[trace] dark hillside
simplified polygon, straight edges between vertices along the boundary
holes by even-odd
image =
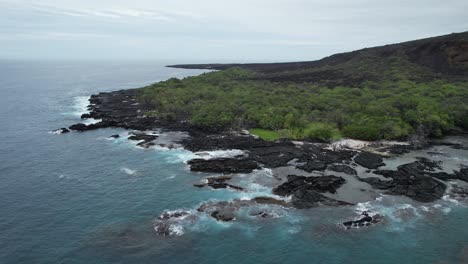
[[[169,67],[197,69],[211,69],[222,70],[235,67],[252,70],[260,74],[254,78],[266,79],[275,82],[315,83],[329,86],[356,86],[368,81],[380,81],[386,79],[400,79],[401,75],[412,81],[422,82],[440,79],[459,81],[468,80],[468,32],[464,32],[442,36],[371,48],[366,48],[361,50],[337,54],[316,61],[277,63],[230,64],[173,65]]]

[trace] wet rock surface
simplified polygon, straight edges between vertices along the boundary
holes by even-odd
[[[177,235],[178,232],[180,232],[177,225],[182,221],[188,221],[192,222],[196,220],[196,216],[186,211],[165,211],[154,221],[153,225],[155,230],[158,235],[163,236],[168,236]]]
[[[158,137],[159,136],[149,134],[141,133],[132,132],[132,135],[128,138],[129,140],[140,141],[147,141],[147,142],[156,140]]]
[[[318,161],[310,161],[305,164],[298,167],[298,168],[303,170],[307,172],[320,171],[324,171],[327,167],[327,166],[324,162]]]
[[[386,190],[386,193],[394,195],[403,195],[411,198],[417,201],[424,202],[431,202],[441,198],[444,194],[446,189],[446,185],[433,177],[446,179],[450,178],[449,174],[442,172],[432,172],[437,165],[427,160],[422,160],[398,166],[397,170],[383,170],[375,171],[374,173],[378,174],[390,179],[391,180],[385,181],[374,177],[368,178],[359,178],[360,180],[369,184],[374,188]],[[455,173],[452,177],[456,177]]]
[[[191,171],[202,172],[227,173],[249,173],[256,169],[260,168],[257,163],[251,160],[247,159],[223,158],[217,158],[208,160],[202,159],[194,159],[187,162],[190,167]]]
[[[372,153],[368,152],[361,152],[361,153],[357,155],[354,159],[355,162],[360,165],[369,169],[376,169],[380,167],[385,165],[383,162],[383,157],[377,154]]]
[[[342,224],[346,229],[355,228],[367,227],[378,223],[382,221],[384,217],[379,214],[365,211],[358,218],[354,220],[343,222]]]
[[[220,176],[218,177],[209,177],[205,179],[207,183],[200,183],[194,184],[195,187],[199,187],[200,188],[208,186],[214,189],[224,189],[229,188],[241,191],[245,189],[242,187],[231,184],[228,181],[232,179],[232,176]]]
[[[333,206],[338,206],[353,205],[347,202],[341,201],[331,198],[325,196],[316,191],[308,189],[299,189],[293,193],[292,198],[292,202],[293,206],[299,209],[304,209],[316,207],[320,205]]]
[[[53,130],[52,133],[59,134],[69,133],[71,131],[67,128],[61,128],[59,129]]]
[[[327,167],[329,168],[326,169],[337,172],[342,172],[349,175],[357,175],[357,171],[351,167],[347,165],[339,164],[333,164]]]
[[[127,139],[135,141],[142,141],[136,144],[136,145],[144,148],[148,148],[152,147],[156,145],[156,144],[154,141],[159,137],[156,135],[143,133],[141,132],[131,132],[131,136]]]
[[[298,190],[302,189],[306,189],[316,191],[321,193],[328,192],[332,193],[336,193],[336,189],[345,183],[345,179],[339,177],[333,176],[311,177],[300,176],[294,175],[289,175],[287,182],[273,189],[273,193],[282,196],[288,196],[294,193]]]
[[[288,202],[269,197],[257,197],[250,200],[235,200],[229,201],[211,202],[207,202],[200,205],[197,209],[198,212],[202,212],[207,214],[219,221],[227,222],[236,220],[237,214],[240,209],[246,207],[253,207],[257,205],[269,205],[286,207],[290,207],[290,204]]]
[[[297,208],[310,208],[321,204],[333,206],[344,205],[349,205],[349,203],[333,199],[325,196],[320,193],[336,193],[336,189],[345,183],[344,178],[333,176],[311,177],[289,175],[287,182],[273,189],[273,193],[280,196],[291,196],[293,206]]]

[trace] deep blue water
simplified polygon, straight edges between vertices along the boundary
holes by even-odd
[[[0,196],[0,263],[250,263],[468,263],[468,209],[461,204],[447,200],[427,205],[418,204],[402,198],[384,197],[379,201],[342,209],[320,208],[302,211],[278,211],[281,217],[269,220],[249,220],[221,224],[206,216],[183,228],[183,235],[167,238],[159,237],[154,232],[152,222],[164,210],[186,209],[191,211],[204,201],[216,199],[221,200],[263,194],[266,190],[254,186],[252,193],[242,194],[227,190],[216,191],[191,187],[192,183],[203,176],[189,172],[184,161],[193,154],[183,150],[144,150],[136,147],[125,139],[109,140],[109,136],[117,133],[124,135],[126,131],[119,129],[105,129],[83,133],[51,134],[51,130],[77,123],[86,97],[97,92],[137,87],[173,77],[182,77],[202,72],[164,68],[162,62],[54,62],[0,61]],[[339,222],[354,217],[363,206],[378,210],[386,216],[386,222],[370,228],[346,231],[336,226]]]

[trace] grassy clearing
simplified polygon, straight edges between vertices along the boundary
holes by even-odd
[[[279,133],[277,131],[262,129],[257,128],[249,130],[250,133],[259,137],[264,140],[269,141],[273,141],[279,139],[280,137]]]

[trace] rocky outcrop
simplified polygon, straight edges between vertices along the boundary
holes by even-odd
[[[368,152],[360,152],[354,159],[355,162],[360,165],[369,169],[376,169],[380,167],[386,165],[383,163],[383,159],[380,155]]]
[[[298,167],[298,168],[307,172],[320,171],[324,171],[327,167],[327,165],[323,162],[314,160],[310,160],[312,161],[309,161],[305,164]]]
[[[71,131],[67,128],[62,128],[54,130],[51,132],[54,134],[61,134],[68,133]]]
[[[257,197],[250,200],[237,200],[229,201],[211,202],[207,202],[200,205],[197,209],[198,212],[202,212],[207,214],[219,221],[232,221],[236,220],[236,215],[239,210],[244,207],[250,207],[258,205],[266,204],[276,206],[289,207],[290,205],[286,201],[278,200],[274,198],[268,197]]]
[[[316,191],[307,189],[299,189],[293,193],[292,197],[292,201],[293,206],[299,209],[303,209],[312,208],[317,206],[321,204],[328,206],[337,206],[352,205],[346,202],[333,199],[325,196],[321,194]]]
[[[205,179],[207,183],[198,183],[193,186],[201,188],[207,186],[208,186],[214,189],[224,189],[229,188],[241,191],[245,189],[244,188],[228,183],[228,181],[232,179],[232,176],[221,176],[217,177],[209,177]]]
[[[364,211],[358,218],[354,220],[343,222],[342,225],[347,229],[354,228],[358,228],[370,226],[378,223],[382,221],[384,217],[380,215],[380,214],[368,212],[369,211]]]
[[[290,206],[289,203],[283,200],[279,200],[271,197],[256,197],[251,200],[252,201],[258,204],[274,205],[278,205],[284,207],[288,207]]]
[[[181,141],[182,146],[191,151],[204,151],[226,149],[239,149],[244,151],[245,155],[241,157],[231,158],[218,158],[209,160],[197,159],[188,162],[192,171],[220,173],[249,173],[262,167],[269,168],[275,168],[285,166],[292,166],[310,172],[322,172],[326,170],[340,172],[355,176],[357,171],[352,167],[352,161],[369,169],[375,170],[384,165],[382,156],[368,152],[357,153],[356,151],[343,149],[335,150],[328,149],[328,145],[319,143],[303,143],[299,144],[288,141],[267,142],[244,133],[219,132],[207,131],[193,126],[188,122],[163,120],[156,117],[147,115],[148,110],[137,102],[138,89],[132,89],[98,94],[91,96],[89,109],[90,113],[82,117],[102,120],[94,124],[79,123],[60,130],[62,134],[68,131],[86,131],[100,128],[117,127],[142,131],[152,131],[156,128],[166,130],[186,131],[190,134],[190,138]],[[361,179],[376,188],[381,189],[390,194],[404,195],[419,201],[432,201],[441,197],[446,187],[444,183],[440,182],[455,179],[468,181],[468,169],[462,169],[454,173],[449,173],[438,171],[438,165],[421,158],[416,164],[403,166],[395,171],[376,171],[389,179],[387,181],[377,178],[371,178]],[[334,193],[342,180],[330,178],[331,182],[322,179],[316,182],[309,179],[296,178],[277,187],[275,191],[291,197],[293,205],[297,207],[309,207],[318,203],[329,204],[344,204],[327,197],[324,193]],[[139,146],[147,148],[155,145],[157,136],[140,132],[136,132],[128,138],[137,141]],[[231,188],[242,191],[241,187],[232,185],[227,181],[211,179],[206,184],[197,186],[208,186],[214,188]],[[402,153],[411,150],[413,146],[404,145],[387,149],[391,153]]]
[[[211,216],[212,217],[219,221],[230,222],[228,221],[233,221],[235,218],[235,216],[233,212],[228,210],[224,210],[222,211],[214,211],[210,214]]]
[[[156,140],[159,137],[156,135],[149,134],[143,133],[134,132],[130,133],[133,134],[127,139],[137,141],[145,141],[147,142]]]
[[[357,171],[351,167],[347,165],[341,164],[334,164],[330,165],[326,168],[329,170],[337,172],[342,172],[349,175],[357,175]]]
[[[257,163],[251,160],[246,159],[222,158],[217,158],[208,160],[202,159],[194,159],[187,162],[190,167],[191,171],[202,172],[225,173],[249,173],[256,169],[260,168]]]
[[[349,205],[349,203],[336,200],[323,195],[320,193],[336,193],[336,189],[345,183],[344,178],[333,176],[311,177],[289,175],[287,182],[273,189],[274,194],[282,196],[292,196],[292,204],[297,208],[309,208],[317,206],[319,204],[334,206],[343,205]]]
[[[156,135],[148,134],[140,132],[134,132],[130,133],[133,134],[127,139],[135,141],[142,141],[138,143],[136,145],[144,148],[148,148],[152,147],[156,145],[156,144],[154,141],[159,137]]]
[[[163,236],[170,236],[177,235],[180,230],[179,224],[183,221],[187,221],[194,222],[197,217],[193,215],[186,211],[164,211],[153,223],[154,229],[158,235]]]
[[[282,196],[288,196],[295,193],[298,190],[302,189],[306,189],[316,191],[322,193],[328,192],[331,193],[336,193],[336,189],[338,188],[346,182],[344,178],[333,176],[311,177],[300,176],[294,175],[289,175],[287,182],[273,189],[273,193]]]
[[[411,198],[417,201],[424,202],[431,202],[441,198],[444,195],[446,188],[445,184],[433,178],[435,176],[445,175],[445,173],[437,173],[431,172],[436,165],[424,160],[402,165],[398,167],[396,171],[386,170],[375,171],[374,173],[382,175],[392,180],[385,181],[374,177],[368,178],[360,178],[360,180],[369,184],[376,189],[386,190],[386,194],[399,195],[403,195]]]
[[[81,132],[98,129],[103,128],[113,127],[117,127],[118,125],[119,124],[113,121],[102,121],[97,123],[87,125],[82,123],[75,124],[69,127],[70,130],[78,131]]]
[[[68,128],[71,130],[78,131],[82,132],[83,131],[89,130],[88,126],[82,123],[78,123],[78,124],[73,125]]]

